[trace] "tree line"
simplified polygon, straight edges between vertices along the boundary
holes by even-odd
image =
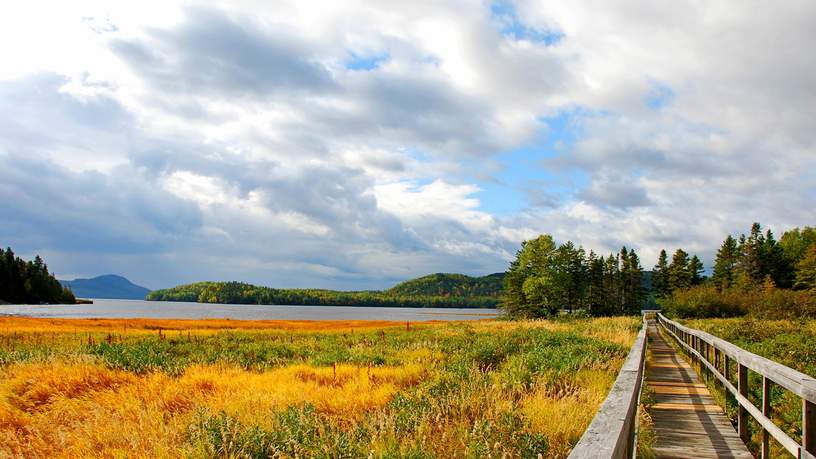
[[[466,297],[499,297],[502,293],[504,273],[496,273],[479,277],[468,276],[463,274],[447,273],[436,273],[402,282],[389,289],[385,290],[384,293],[397,296],[443,296]]]
[[[724,289],[733,287],[750,288],[772,283],[775,287],[802,290],[816,290],[816,228],[806,227],[802,230],[798,228],[785,232],[778,243],[770,229],[763,234],[760,223],[754,223],[748,235],[742,234],[738,238],[728,235],[718,250],[713,269],[712,283],[719,288]]]
[[[0,248],[0,300],[13,304],[32,304],[51,303],[74,304],[76,299],[70,290],[63,287],[55,277],[48,271],[48,267],[38,254],[33,261],[26,261],[16,256],[10,247],[4,250]]]
[[[709,279],[702,275],[703,268],[699,260],[691,259],[680,249],[674,254],[671,265],[667,263],[666,254],[662,252],[653,274],[653,293],[665,313],[676,317],[697,318],[726,317],[748,315],[760,319],[796,319],[816,317],[816,229],[808,227],[786,231],[778,241],[770,229],[763,230],[759,223],[754,223],[747,234],[727,235],[717,252]]]
[[[493,308],[497,306],[499,299],[495,297],[483,296],[443,296],[421,295],[400,295],[379,291],[339,291],[319,289],[279,289],[238,282],[199,282],[150,292],[146,300],[159,301],[183,301],[205,303],[238,304],[299,305],[364,306],[389,307],[482,308]]]
[[[718,250],[710,277],[705,276],[705,268],[699,257],[680,248],[674,251],[670,259],[666,250],[661,250],[658,259],[651,272],[643,272],[636,250],[624,248],[604,258],[569,241],[558,246],[549,234],[524,242],[511,263],[504,280],[504,294],[500,307],[513,317],[540,317],[554,314],[561,310],[581,310],[593,315],[610,315],[634,313],[642,309],[651,298],[655,298],[660,305],[693,316],[722,316],[743,314],[753,311],[755,315],[765,317],[803,317],[816,316],[816,228],[793,229],[785,232],[778,242],[770,229],[764,231],[759,223],[754,223],[749,232],[738,237],[728,235]]]
[[[582,246],[576,246],[570,241],[558,246],[551,236],[546,234],[523,243],[505,276],[504,294],[501,306],[510,316],[523,317],[540,317],[554,314],[563,309],[570,310],[580,309],[592,315],[611,315],[635,313],[641,309],[647,294],[644,284],[644,272],[637,254],[634,249],[621,248],[620,252],[610,254],[606,257],[597,255],[591,249],[588,254]]]

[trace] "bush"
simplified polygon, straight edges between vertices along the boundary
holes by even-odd
[[[671,296],[659,299],[659,303],[668,316],[682,318],[721,318],[745,315],[748,311],[746,295],[733,289],[721,291],[714,286],[704,285],[675,291]]]
[[[747,315],[758,318],[772,319],[816,318],[816,295],[810,292],[775,288],[770,286],[745,290],[740,288],[719,289],[712,285],[702,285],[683,290],[675,291],[671,296],[657,300],[667,315],[679,318],[723,318]]]

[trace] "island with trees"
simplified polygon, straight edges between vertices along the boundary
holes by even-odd
[[[147,296],[147,300],[156,301],[178,301],[208,303],[238,304],[304,305],[356,306],[438,308],[494,308],[499,304],[502,287],[502,273],[481,277],[474,277],[458,274],[437,273],[424,277],[403,282],[390,289],[379,291],[341,291],[321,289],[282,289],[260,286],[239,282],[199,282],[151,292]]]

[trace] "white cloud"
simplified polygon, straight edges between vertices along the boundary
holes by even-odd
[[[66,273],[94,270],[92,260],[157,287],[195,278],[237,278],[273,284],[372,287],[429,271],[488,272],[502,270],[521,240],[545,231],[605,252],[633,243],[648,266],[661,248],[683,247],[709,255],[725,233],[743,231],[754,219],[780,229],[815,222],[816,148],[811,126],[816,113],[816,57],[807,47],[816,40],[816,4],[810,1],[674,3],[523,0],[514,5],[522,25],[564,34],[555,44],[512,38],[486,2],[260,2],[246,0],[191,5],[187,2],[28,2],[4,6],[0,19],[0,146],[3,185],[40,178],[42,191],[0,185],[5,214],[12,220],[0,236],[25,250],[50,253]],[[522,193],[541,194],[517,212],[488,212],[480,198],[499,182]],[[104,242],[96,249],[78,233],[47,229],[30,209],[50,210],[59,202],[49,223],[56,227],[84,220],[99,222],[90,235]],[[503,151],[533,145],[521,171],[502,177]],[[544,157],[546,136],[561,134],[540,120],[566,114],[569,135]],[[366,70],[344,68],[351,56],[386,56],[377,68]],[[158,257],[168,266],[162,270],[144,268]],[[152,247],[141,261],[133,253]]]

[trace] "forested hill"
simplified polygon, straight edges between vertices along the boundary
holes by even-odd
[[[390,295],[404,295],[408,296],[423,295],[453,297],[477,297],[481,296],[497,298],[501,295],[503,287],[504,273],[496,273],[480,277],[473,277],[461,274],[441,273],[436,273],[400,283],[384,292]]]
[[[57,303],[72,304],[77,302],[71,291],[61,285],[49,270],[43,259],[36,255],[33,261],[26,261],[15,255],[11,248],[4,249],[0,249],[0,303],[25,304]]]
[[[417,307],[492,308],[497,306],[500,298],[493,296],[453,296],[431,295],[413,295],[394,293],[387,291],[337,291],[317,289],[277,289],[236,282],[199,282],[151,292],[147,296],[147,300],[160,301],[182,301],[206,303],[239,304],[304,305],[365,306],[394,307]]]

